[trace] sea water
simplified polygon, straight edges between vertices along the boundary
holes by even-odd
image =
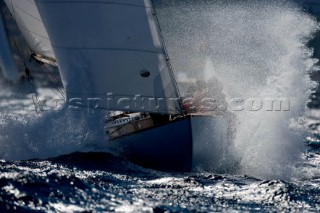
[[[122,158],[110,154],[104,146],[103,120],[101,115],[87,116],[88,112],[75,112],[49,107],[39,111],[40,103],[47,106],[45,100],[59,98],[58,85],[52,85],[52,76],[47,78],[42,69],[34,70],[34,79],[31,84],[26,82],[14,86],[1,81],[0,130],[0,212],[10,211],[75,212],[166,212],[255,211],[320,211],[320,147],[316,144],[320,137],[320,114],[318,109],[309,110],[305,107],[316,84],[310,80],[309,74],[316,71],[316,60],[312,58],[312,50],[305,45],[318,28],[318,24],[313,17],[305,13],[302,9],[288,1],[175,1],[163,0],[154,2],[173,69],[178,77],[186,79],[206,79],[213,76],[222,84],[229,110],[235,117],[235,131],[231,141],[224,146],[225,156],[219,164],[196,165],[194,171],[189,173],[173,173],[156,171],[135,165]],[[283,98],[285,104],[271,108],[267,101]],[[33,84],[37,87],[37,94],[34,93]]]

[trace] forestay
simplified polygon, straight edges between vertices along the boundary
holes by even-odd
[[[16,81],[19,79],[19,75],[18,70],[13,58],[13,54],[12,53],[9,45],[4,23],[3,20],[2,12],[0,11],[0,59],[0,66],[1,70],[4,75],[5,78],[12,81]]]
[[[37,8],[35,4],[34,0],[4,0],[8,7],[20,30],[24,36],[31,50],[35,53],[44,57],[49,58],[53,61],[55,57],[52,48],[48,35],[45,29],[40,16]]]
[[[35,0],[40,14],[50,38],[56,58],[58,63],[69,102],[83,106],[113,110],[138,111],[173,114],[180,113],[179,95],[173,75],[167,62],[167,57],[163,47],[152,6],[149,0],[100,0],[96,1],[82,0]]]

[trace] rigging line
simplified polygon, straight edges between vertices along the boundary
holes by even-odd
[[[176,81],[172,66],[170,60],[167,49],[165,45],[165,41],[163,36],[162,31],[158,17],[154,6],[153,0],[149,0],[151,7],[151,8],[152,17],[154,17],[154,21],[156,25],[158,33],[163,49],[164,53],[166,57],[166,63],[168,67],[172,82],[175,88],[177,97],[181,97],[180,91],[179,90],[177,81]],[[181,104],[182,106],[181,99],[179,102],[180,108],[178,111],[182,114]]]
[[[53,91],[58,97],[59,95],[59,98],[63,98],[63,95],[61,91],[57,88],[53,88],[52,92]],[[47,73],[48,78],[51,83],[56,84],[56,82],[51,78],[50,73]],[[40,66],[43,71],[46,72],[43,66],[42,65]]]
[[[20,57],[23,62],[25,68],[25,72],[27,76],[28,86],[34,95],[40,109],[41,111],[43,108],[43,107],[38,95],[38,93],[35,84],[33,80],[30,76],[30,72],[27,66],[27,61],[25,56],[24,58],[23,50],[20,49],[17,44],[16,40],[14,40],[14,44]],[[13,0],[11,0],[12,12],[13,17],[18,27],[19,23],[16,20],[15,10],[13,6]],[[30,50],[28,51],[32,53],[32,51],[29,45],[27,44],[26,43],[26,48]],[[36,106],[35,100],[33,100],[33,101]],[[23,29],[24,27],[20,25]],[[38,110],[37,113],[38,115]]]
[[[44,110],[43,103],[42,103],[40,98],[38,94],[35,82],[31,76],[29,79],[28,77],[28,83],[29,87],[32,91],[34,95],[33,100],[35,106],[38,106],[39,110],[42,111]],[[57,96],[59,96],[61,99],[60,94],[64,99],[64,95],[63,92],[59,91],[60,90],[56,91],[53,90]],[[45,67],[41,66],[40,66],[43,71],[45,72]],[[51,81],[52,82],[54,82],[51,78],[49,74],[48,77]],[[37,112],[37,114],[39,114],[38,110],[36,110]]]
[[[48,74],[48,77],[51,82],[51,83],[55,84],[59,84],[61,82],[57,80],[52,77],[51,74],[54,73],[50,71],[45,65],[42,65],[40,66],[42,70]],[[53,91],[55,92],[55,94],[59,96],[59,98],[65,99],[65,94],[64,90],[58,87],[55,87]]]
[[[14,40],[15,47],[21,59],[22,60],[25,67],[26,69],[26,62],[25,57],[24,57],[22,52],[18,47],[16,40]]]
[[[26,61],[27,61],[25,57],[24,58],[23,50],[22,50],[18,47],[16,39],[14,39],[14,44],[17,51],[21,59],[22,60],[25,67],[26,68],[27,68]],[[31,50],[29,46],[26,47],[30,49],[28,50]]]
[[[49,72],[49,78],[51,78],[51,81],[56,84],[58,84],[62,82],[57,79],[55,79],[50,75],[52,74],[56,74],[55,71],[51,70],[47,67],[44,65],[40,67],[47,72],[48,74]],[[61,88],[57,87],[56,89],[64,96],[64,90]]]
[[[23,53],[22,50],[20,50],[16,42],[16,40],[14,40],[14,43],[18,53],[24,65],[25,69],[25,73],[28,81],[30,80],[30,71],[27,66],[27,62],[26,58],[25,58]]]
[[[20,50],[15,40],[14,43],[19,55],[20,55],[20,57],[23,62],[25,68],[25,72],[27,79],[29,87],[31,90],[35,95],[37,100],[39,100],[39,99],[36,88],[32,79],[30,76],[30,71],[27,66],[27,61],[25,57],[23,55],[22,50]]]
[[[48,73],[48,77],[53,84],[59,84],[60,82],[59,80],[55,79],[50,75],[55,72],[49,69],[49,68],[44,65],[42,65],[41,68],[43,71]],[[60,93],[61,97],[60,98],[64,99],[65,97],[65,93],[63,89],[58,87],[57,87],[53,89],[56,89],[59,94],[55,93],[59,96]]]
[[[38,96],[38,93],[36,89],[35,85],[33,81],[34,80],[30,78],[28,81],[28,83],[33,93],[37,96]]]
[[[32,78],[31,77],[27,77],[27,81],[29,88],[32,92],[33,93],[34,93],[37,97],[38,93],[36,89],[35,85]]]
[[[18,6],[15,7],[20,10],[27,15],[33,18],[39,22],[42,23],[40,19],[34,16],[23,9]]]
[[[13,0],[11,0],[12,14],[13,19],[14,19],[17,26],[19,29],[18,25],[19,26],[25,29],[26,31],[27,29],[22,26],[22,25],[18,23],[16,18],[15,11],[13,4]],[[32,51],[32,49],[29,45],[29,44],[26,45],[27,47],[30,51],[31,53]],[[25,60],[26,61],[23,57],[21,57],[24,62],[25,66],[26,66]],[[15,45],[17,48],[17,45],[15,41]],[[20,29],[20,33],[23,33],[21,32],[22,30]],[[32,32],[30,32],[35,34],[37,35],[36,33]],[[19,51],[18,47],[17,50]],[[22,56],[22,54],[19,55]],[[40,36],[39,34],[38,36]]]
[[[22,29],[26,31],[35,35],[36,36],[38,36],[46,40],[49,40],[49,38],[39,34],[28,29],[24,24],[16,22],[18,24],[16,25],[22,28]]]
[[[39,106],[40,111],[43,109],[42,104],[40,100],[34,84],[32,80],[33,79],[28,79],[27,84],[26,90],[27,89],[29,88],[33,94],[32,99],[32,100],[34,104],[36,113],[39,114],[38,108]]]

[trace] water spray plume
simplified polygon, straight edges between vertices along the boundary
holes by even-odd
[[[233,111],[229,108],[237,118],[235,137],[231,144],[225,143],[225,156],[221,161],[210,165],[206,164],[207,169],[215,171],[224,171],[228,167],[233,168],[228,172],[251,175],[262,178],[286,178],[291,176],[293,166],[299,161],[304,150],[304,135],[291,129],[290,123],[304,114],[309,97],[316,85],[310,78],[309,74],[313,71],[317,60],[312,58],[312,50],[307,47],[306,43],[320,27],[314,18],[304,12],[288,1],[200,1],[196,4],[189,1],[183,1],[179,3],[170,2],[159,8],[160,18],[163,22],[163,30],[174,70],[184,71],[190,78],[204,79],[212,76],[216,77],[222,84],[227,101],[237,98],[245,100],[256,99],[261,100],[264,105],[260,110],[254,111],[247,108],[242,111]],[[290,102],[290,110],[268,110],[264,100],[284,99]],[[212,159],[215,153],[212,149]]]

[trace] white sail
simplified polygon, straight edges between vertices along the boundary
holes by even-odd
[[[19,73],[16,65],[14,61],[13,55],[10,48],[8,41],[7,35],[2,17],[1,13],[0,16],[0,63],[0,67],[3,74],[6,79],[12,81],[17,81],[19,78]]]
[[[40,16],[36,6],[34,0],[4,0],[8,7],[20,30],[24,36],[29,46],[33,52],[40,55],[51,59],[55,58],[49,38],[45,28],[44,27]]]
[[[35,0],[42,19],[50,38],[66,91],[68,99],[73,103],[86,106],[90,105],[94,107],[113,110],[140,111],[175,114],[180,112],[179,95],[173,75],[168,65],[166,55],[160,39],[151,3],[147,0],[109,0],[89,1],[71,0],[67,1],[59,0]]]

